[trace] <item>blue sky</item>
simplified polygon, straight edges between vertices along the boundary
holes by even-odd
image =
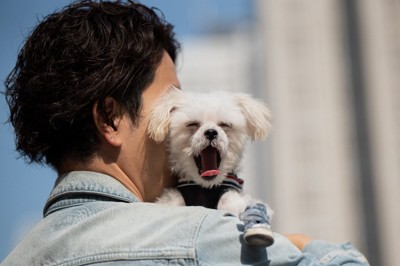
[[[53,185],[56,175],[50,168],[42,166],[25,164],[24,158],[20,158],[15,150],[13,130],[10,124],[6,123],[9,111],[3,95],[0,95],[0,167],[1,171],[0,180],[0,262],[6,256],[15,245],[42,216],[42,208]],[[218,23],[224,26],[231,25],[249,18],[252,14],[252,1],[242,0],[185,0],[144,0],[143,3],[149,6],[156,6],[163,12],[167,20],[175,25],[177,36],[181,39],[193,35],[204,34]],[[0,91],[4,91],[4,80],[15,64],[17,54],[28,34],[40,19],[57,9],[71,2],[66,0],[1,0],[0,5]]]

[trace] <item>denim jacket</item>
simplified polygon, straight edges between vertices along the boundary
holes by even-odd
[[[279,234],[275,234],[275,243],[268,248],[250,247],[242,241],[243,225],[240,220],[226,212],[198,207],[172,207],[151,203],[140,202],[132,193],[114,178],[103,174],[82,171],[69,173],[58,178],[44,209],[44,218],[1,264],[5,266],[12,265],[117,265],[283,265],[368,265],[364,257],[350,244],[333,244],[321,241],[313,241],[301,252],[285,238]]]

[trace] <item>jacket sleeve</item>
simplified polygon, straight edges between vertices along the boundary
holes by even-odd
[[[240,220],[221,211],[207,213],[198,231],[195,243],[196,257],[198,265],[246,265],[291,266],[343,265],[348,266],[369,265],[364,256],[349,243],[341,244],[334,244],[323,241],[313,241],[308,244],[302,252],[285,237],[277,233],[274,234],[275,240],[273,245],[267,248],[255,247],[251,247],[244,243],[242,236],[244,227]]]

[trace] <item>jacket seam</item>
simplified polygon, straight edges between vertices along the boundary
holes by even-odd
[[[193,246],[195,257],[195,262],[194,260],[195,265],[200,265],[200,258],[198,257],[197,246],[197,242],[200,230],[203,225],[204,221],[209,214],[210,216],[210,213],[209,212],[204,214],[200,222],[199,221],[199,225],[196,229],[194,240]]]
[[[120,260],[131,261],[148,259],[157,260],[168,259],[166,260],[177,259],[182,259],[197,260],[189,250],[181,250],[157,251],[152,251],[148,251],[134,252],[110,252],[83,256],[76,258],[54,263],[46,263],[43,265],[50,266],[67,266],[97,263],[114,262]]]

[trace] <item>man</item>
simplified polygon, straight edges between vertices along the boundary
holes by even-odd
[[[150,140],[146,134],[148,116],[155,101],[172,86],[180,87],[174,64],[179,45],[174,38],[171,25],[163,21],[153,10],[135,3],[85,1],[71,5],[49,16],[35,28],[20,52],[16,66],[6,81],[6,96],[10,109],[10,120],[15,129],[17,150],[33,162],[48,164],[56,170],[59,176],[44,208],[44,218],[4,261],[2,265],[151,265],[155,264],[206,265],[232,265],[249,264],[272,265],[368,265],[363,256],[349,244],[337,245],[320,241],[312,241],[303,235],[284,237],[276,233],[275,244],[267,249],[247,246],[242,240],[243,224],[236,218],[224,212],[197,207],[166,207],[152,203],[166,187],[175,186],[175,181],[167,168],[165,147]]]

